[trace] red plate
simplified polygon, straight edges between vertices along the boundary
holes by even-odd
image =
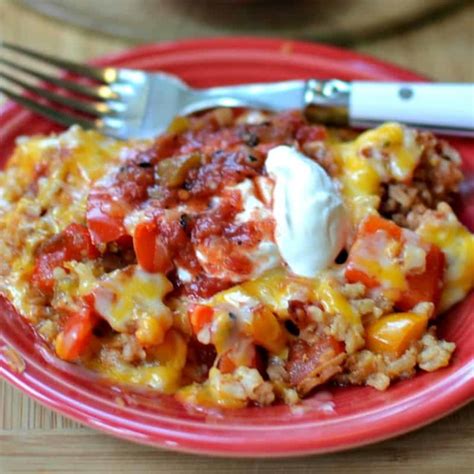
[[[396,383],[386,393],[363,387],[333,388],[315,395],[296,409],[283,406],[251,408],[228,412],[201,413],[188,411],[169,397],[126,393],[90,376],[74,366],[59,362],[49,354],[28,325],[4,300],[0,300],[0,344],[4,345],[0,363],[0,374],[11,383],[43,404],[89,426],[129,440],[180,451],[220,455],[272,457],[336,451],[385,439],[417,428],[453,411],[469,401],[473,394],[473,329],[474,295],[472,291],[466,300],[451,311],[440,322],[441,336],[458,344],[450,367],[431,373],[421,373],[412,379]],[[392,80],[421,80],[419,76],[391,65],[350,52],[319,45],[288,41],[250,38],[196,40],[147,46],[100,60],[97,64],[166,71],[176,74],[195,87],[236,83],[316,77],[321,78]],[[0,163],[5,161],[17,136],[48,132],[55,129],[51,124],[10,103],[0,110]],[[461,210],[464,222],[474,229],[474,200],[472,195],[474,179],[474,145],[472,141],[453,139],[452,144],[461,151],[468,180]],[[25,361],[25,371],[17,371],[11,367],[5,349],[10,345]]]

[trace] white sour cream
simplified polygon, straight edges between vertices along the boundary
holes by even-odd
[[[276,223],[275,239],[281,255],[293,273],[306,277],[315,277],[318,272],[332,264],[344,245],[346,234],[346,218],[343,202],[333,182],[322,167],[292,147],[286,146],[279,146],[270,150],[265,164],[268,173],[275,182],[273,194],[273,212]]]

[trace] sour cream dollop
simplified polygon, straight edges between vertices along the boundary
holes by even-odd
[[[276,224],[275,239],[281,255],[293,273],[306,277],[314,277],[322,270],[332,264],[344,245],[346,236],[347,222],[343,202],[332,180],[320,165],[290,146],[279,146],[270,150],[265,164],[268,174],[275,182],[273,194],[273,213]]]

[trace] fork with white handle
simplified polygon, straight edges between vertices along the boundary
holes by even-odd
[[[0,71],[0,78],[29,92],[28,96],[21,95],[5,85],[0,85],[0,92],[19,104],[64,126],[77,124],[87,129],[95,129],[107,135],[121,139],[151,137],[163,132],[176,115],[185,115],[216,107],[241,107],[277,111],[288,109],[303,109],[310,119],[330,125],[361,127],[370,127],[386,121],[397,121],[412,126],[448,134],[474,137],[474,83],[415,83],[327,80],[314,79],[193,89],[176,76],[162,72],[152,73],[129,69],[108,67],[100,68],[78,64],[7,43],[0,43],[0,47],[67,71],[77,76],[91,80],[90,84],[48,74],[1,57],[0,62],[7,68]],[[17,71],[42,81],[42,85],[35,85],[16,76]],[[55,105],[61,106],[59,111]]]

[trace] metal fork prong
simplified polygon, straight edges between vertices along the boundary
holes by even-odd
[[[109,100],[116,100],[120,98],[117,93],[111,90],[111,88],[105,85],[97,86],[87,86],[71,81],[57,78],[41,72],[32,69],[28,67],[16,64],[11,61],[4,58],[0,58],[0,62],[16,70],[23,72],[39,79],[53,84],[59,87],[78,93],[82,95],[96,99]]]
[[[66,113],[33,101],[26,97],[17,94],[5,88],[0,86],[0,92],[15,102],[34,112],[39,114],[55,122],[67,127],[76,124],[80,125],[83,129],[93,129],[97,128],[97,123],[93,120],[89,120],[82,117]]]
[[[27,48],[0,41],[0,47],[22,54],[29,57],[74,73],[100,82],[109,83],[113,82],[116,75],[113,68],[97,68],[80,64],[73,62],[53,57],[47,54],[40,53]]]
[[[64,96],[40,87],[37,87],[1,71],[0,72],[0,76],[12,83],[21,87],[33,93],[50,101],[66,106],[84,113],[96,116],[101,116],[113,113],[113,112],[104,102],[92,102],[82,101],[69,97]]]

